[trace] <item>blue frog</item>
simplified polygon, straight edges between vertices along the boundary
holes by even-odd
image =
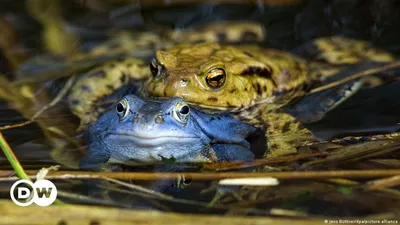
[[[81,160],[80,167],[84,169],[98,169],[107,164],[119,164],[132,166],[143,165],[153,165],[162,163],[164,159],[172,159],[178,163],[201,163],[235,161],[246,161],[254,159],[254,155],[250,149],[250,145],[246,138],[258,129],[224,114],[214,114],[203,112],[191,107],[181,98],[176,97],[161,101],[145,101],[134,95],[127,95],[111,110],[102,115],[99,119],[89,130],[89,143],[88,154]]]

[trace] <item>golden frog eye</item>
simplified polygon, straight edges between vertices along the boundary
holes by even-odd
[[[207,85],[213,88],[217,88],[222,86],[224,83],[226,79],[226,74],[224,69],[220,68],[216,68],[214,69],[213,69],[207,74],[206,79]]]
[[[116,106],[116,111],[118,115],[120,120],[122,120],[126,118],[129,114],[129,110],[130,111],[128,102],[125,98],[121,100]]]
[[[157,60],[155,58],[151,61],[150,66],[150,70],[152,74],[154,77],[158,75],[159,72]]]
[[[190,113],[190,108],[186,102],[179,102],[175,107],[175,109],[173,113],[174,118],[180,122],[182,123],[186,123],[188,121]]]

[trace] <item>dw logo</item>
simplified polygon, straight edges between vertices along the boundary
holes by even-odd
[[[47,180],[39,180],[34,183],[30,181],[26,180],[19,180],[13,184],[10,190],[10,197],[14,203],[20,206],[26,206],[30,205],[34,203],[40,206],[49,206],[54,202],[57,197],[57,189],[55,185],[51,181]]]

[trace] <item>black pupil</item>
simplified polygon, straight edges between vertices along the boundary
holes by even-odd
[[[180,113],[185,115],[189,113],[189,107],[187,106],[183,106],[182,108],[181,106]]]
[[[120,113],[124,112],[124,108],[125,109],[122,103],[118,103],[116,109],[118,113]]]
[[[150,69],[154,77],[155,76],[158,74],[158,68],[153,65],[153,63],[150,63]]]
[[[213,82],[217,82],[217,83],[221,81],[223,79],[223,75],[215,75],[217,76],[213,76],[210,80]]]

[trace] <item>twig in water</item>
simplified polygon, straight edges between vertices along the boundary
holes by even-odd
[[[23,121],[25,122],[14,124],[2,126],[0,126],[0,131],[3,130],[11,129],[14,128],[21,127],[32,123],[35,121]]]
[[[194,180],[216,180],[232,178],[245,178],[268,177],[273,177],[279,179],[291,180],[302,179],[317,179],[340,178],[366,178],[387,177],[400,175],[400,169],[387,169],[383,170],[348,170],[326,171],[297,171],[291,172],[287,171],[281,172],[239,172],[231,173],[233,172],[213,173],[197,173],[193,172],[185,173],[161,173],[139,172],[102,172],[80,171],[50,171],[45,178],[52,179],[101,179],[102,177],[111,179],[134,180],[140,180],[144,181],[155,180],[175,180],[177,175],[183,175],[186,177],[190,177]],[[37,171],[27,169],[26,174],[36,176]],[[0,170],[0,174],[9,174],[13,171],[5,170]]]
[[[400,186],[400,174],[399,176],[395,176],[387,178],[385,178],[368,182],[366,185],[365,189],[370,191],[375,190],[379,190],[385,188],[397,186]]]
[[[326,85],[321,86],[311,90],[308,94],[310,94],[322,91],[336,86],[341,85],[359,78],[374,74],[398,67],[400,67],[400,61],[395,61],[387,65],[367,70],[357,73],[354,74],[338,81],[330,83]]]
[[[46,110],[52,107],[58,103],[67,93],[70,89],[74,82],[76,77],[75,75],[70,77],[65,85],[62,89],[50,103],[44,106],[37,112],[32,116],[31,120],[33,121],[38,117]]]
[[[64,87],[62,89],[52,101],[48,104],[44,106],[32,116],[30,120],[26,121],[21,123],[8,125],[2,126],[0,127],[0,131],[24,126],[34,122],[43,112],[57,104],[66,94],[67,93],[74,82],[76,76],[71,76],[68,80]]]

